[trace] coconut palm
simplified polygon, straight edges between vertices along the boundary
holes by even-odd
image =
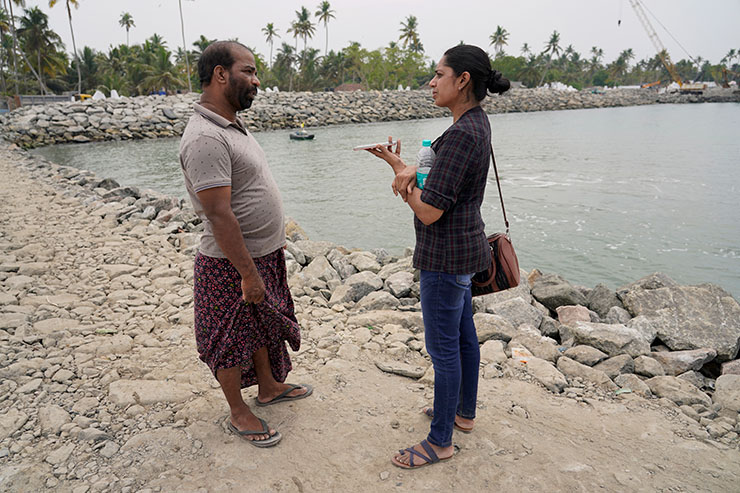
[[[18,83],[17,58],[18,47],[17,36],[15,26],[15,21],[13,9],[13,5],[19,6],[25,8],[25,0],[8,0],[7,4],[8,10],[10,13],[10,27],[12,38],[13,69],[15,92],[16,96],[19,92]],[[6,0],[3,0],[3,5],[6,5]]]
[[[120,26],[125,28],[126,32],[127,40],[127,47],[129,44],[129,31],[131,27],[135,27],[135,23],[133,18],[130,13],[126,12],[121,14],[119,21]]]
[[[18,36],[22,42],[24,50],[35,56],[37,61],[36,72],[42,95],[47,91],[43,80],[44,72],[48,73],[52,77],[57,74],[56,59],[49,64],[49,57],[63,46],[61,39],[49,26],[47,15],[37,7],[33,7],[26,10],[24,14],[20,19],[20,26],[17,32]]]
[[[417,19],[414,15],[409,15],[405,22],[401,22],[401,34],[398,39],[403,42],[403,47],[406,48],[410,44],[419,43],[418,24]]]
[[[203,35],[200,35],[199,39],[192,43],[192,44],[196,49],[191,52],[193,56],[193,62],[196,66],[198,62],[203,51],[211,44],[217,40],[212,40],[207,38]]]
[[[81,93],[81,89],[82,79],[81,74],[79,57],[76,49],[76,45],[72,21],[71,5],[78,9],[79,5],[79,0],[65,0],[68,16],[73,47],[74,58],[76,62],[77,73],[78,75],[78,93]],[[49,7],[52,8],[57,4],[59,0],[49,0]]]
[[[557,31],[553,31],[549,40],[546,44],[546,46],[542,53],[548,55],[548,59],[546,67],[542,75],[539,85],[542,85],[549,70],[551,65],[553,56],[557,56],[561,53],[561,48],[559,44],[560,40],[560,35]]]
[[[269,23],[262,29],[262,33],[266,35],[266,40],[270,45],[270,68],[272,68],[273,54],[273,48],[274,38],[280,38],[280,36],[275,28],[273,23]]]
[[[168,91],[172,91],[182,87],[185,85],[184,81],[180,78],[175,67],[170,60],[171,54],[165,47],[159,46],[154,53],[153,63],[144,68],[146,76],[140,85],[139,90],[144,93],[148,93],[157,91],[162,88]]]
[[[181,29],[183,45],[182,44],[185,57],[188,85],[189,92],[192,92],[192,87],[190,67],[185,38],[184,21],[182,11],[182,0],[178,0],[180,17],[181,25]]]
[[[310,18],[310,14],[306,7],[302,6],[300,11],[296,11],[297,19],[296,24],[297,34],[303,38],[304,42],[304,51],[306,50],[307,44],[307,39],[312,38],[315,33],[315,25],[311,22]]]
[[[325,57],[328,53],[328,24],[329,20],[335,18],[334,13],[335,13],[331,8],[329,1],[323,0],[318,9],[315,13],[315,16],[318,17],[319,22],[323,22],[325,26],[326,37],[325,44]]]
[[[528,44],[529,43],[524,42],[521,48],[521,52],[522,56],[526,57],[531,54],[531,50]]]
[[[490,45],[493,45],[498,57],[503,51],[503,46],[507,45],[507,42],[509,35],[508,31],[499,25],[494,33],[489,37],[490,41]]]
[[[4,8],[0,8],[0,62],[2,65],[0,68],[0,82],[2,90],[2,94],[7,94],[7,87],[4,68],[5,64],[5,53],[3,40],[5,39],[5,32],[9,30],[10,26],[10,19],[8,14]]]

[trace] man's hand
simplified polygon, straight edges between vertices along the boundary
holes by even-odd
[[[242,293],[242,297],[245,302],[249,304],[250,303],[258,304],[265,300],[265,287],[260,275],[256,271],[252,275],[242,278],[241,285]]]

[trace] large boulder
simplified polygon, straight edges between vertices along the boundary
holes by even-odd
[[[670,376],[656,376],[645,381],[653,394],[659,397],[668,399],[679,405],[688,405],[701,404],[707,407],[711,406],[711,400],[708,395],[702,392],[694,385],[686,381],[676,377]]]
[[[622,303],[617,296],[615,291],[610,289],[605,284],[599,284],[592,289],[587,298],[587,304],[588,308],[594,311],[602,318],[606,317],[609,311],[613,307],[622,307]]]
[[[301,272],[306,276],[316,278],[325,281],[336,280],[340,280],[340,275],[332,266],[326,257],[321,255],[314,258]]]
[[[568,305],[587,305],[586,297],[576,288],[563,278],[554,274],[545,274],[536,279],[533,284],[531,292],[535,299],[551,310],[556,310],[559,306]]]
[[[493,313],[492,306],[514,298],[522,298],[526,303],[531,304],[532,300],[532,296],[530,290],[530,286],[527,280],[527,272],[520,270],[520,282],[517,287],[489,294],[476,297],[473,300],[473,309],[474,313],[483,312]]]
[[[619,389],[604,372],[579,363],[565,356],[558,359],[557,365],[557,369],[570,380],[577,378],[590,382],[606,390],[613,391]]]
[[[522,346],[529,350],[535,357],[554,363],[563,355],[560,352],[550,339],[519,330],[512,339],[509,344]]]
[[[414,283],[414,275],[410,272],[401,271],[390,275],[385,280],[385,288],[394,296],[398,298],[402,298],[407,296],[411,293],[411,289]]]
[[[557,393],[561,393],[568,384],[566,377],[551,363],[542,359],[533,356],[528,358],[526,363],[519,361],[512,361],[512,365],[523,368],[536,380],[552,392]]]
[[[491,339],[501,340],[508,343],[516,333],[515,327],[507,320],[499,315],[484,313],[476,313],[473,317],[480,345]]]
[[[622,354],[607,359],[599,363],[592,368],[602,371],[608,375],[612,379],[614,379],[621,374],[630,374],[634,372],[634,362],[631,356],[626,354]]]
[[[569,348],[562,354],[584,365],[592,367],[604,360],[608,357],[605,353],[597,349],[587,345],[580,345]]]
[[[591,346],[600,350],[611,356],[615,356],[621,354],[628,354],[633,357],[649,353],[650,351],[650,345],[636,329],[629,328],[620,324],[607,324],[584,322],[577,322],[574,327],[570,327],[570,332],[573,337],[576,344],[583,344]]]
[[[651,352],[649,356],[659,362],[664,369],[667,375],[677,376],[687,371],[701,369],[706,363],[715,359],[717,354],[715,349],[706,349],[666,352]]]
[[[521,298],[515,297],[492,306],[490,310],[494,313],[503,317],[508,320],[516,327],[524,324],[528,324],[538,328],[543,320],[543,315],[533,306]]]
[[[719,377],[715,383],[715,391],[713,395],[713,401],[721,405],[723,409],[728,409],[736,412],[740,412],[740,375],[727,374]]]
[[[718,286],[709,284],[694,286],[680,286],[663,275],[655,274],[620,290],[619,295],[628,311],[634,316],[643,315],[651,321],[656,330],[658,336],[665,345],[674,351],[705,348],[709,347],[717,351],[717,360],[721,362],[730,360],[736,357],[740,348],[740,304],[727,292]]]
[[[345,303],[351,301],[358,301],[374,291],[380,290],[383,286],[383,282],[378,275],[368,271],[363,271],[349,277],[345,282],[345,284],[336,288],[332,294],[329,304],[331,306],[338,303]]]

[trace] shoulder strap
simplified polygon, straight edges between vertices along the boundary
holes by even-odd
[[[491,147],[491,157],[495,174],[500,199],[501,203],[503,216],[506,228],[506,235],[509,236],[509,224],[506,215],[503,197],[501,190],[500,182],[499,178],[495,159],[492,144]]]

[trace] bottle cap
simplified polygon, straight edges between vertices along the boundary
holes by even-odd
[[[430,140],[423,140],[422,142],[422,146],[425,147],[431,147],[432,141]]]

